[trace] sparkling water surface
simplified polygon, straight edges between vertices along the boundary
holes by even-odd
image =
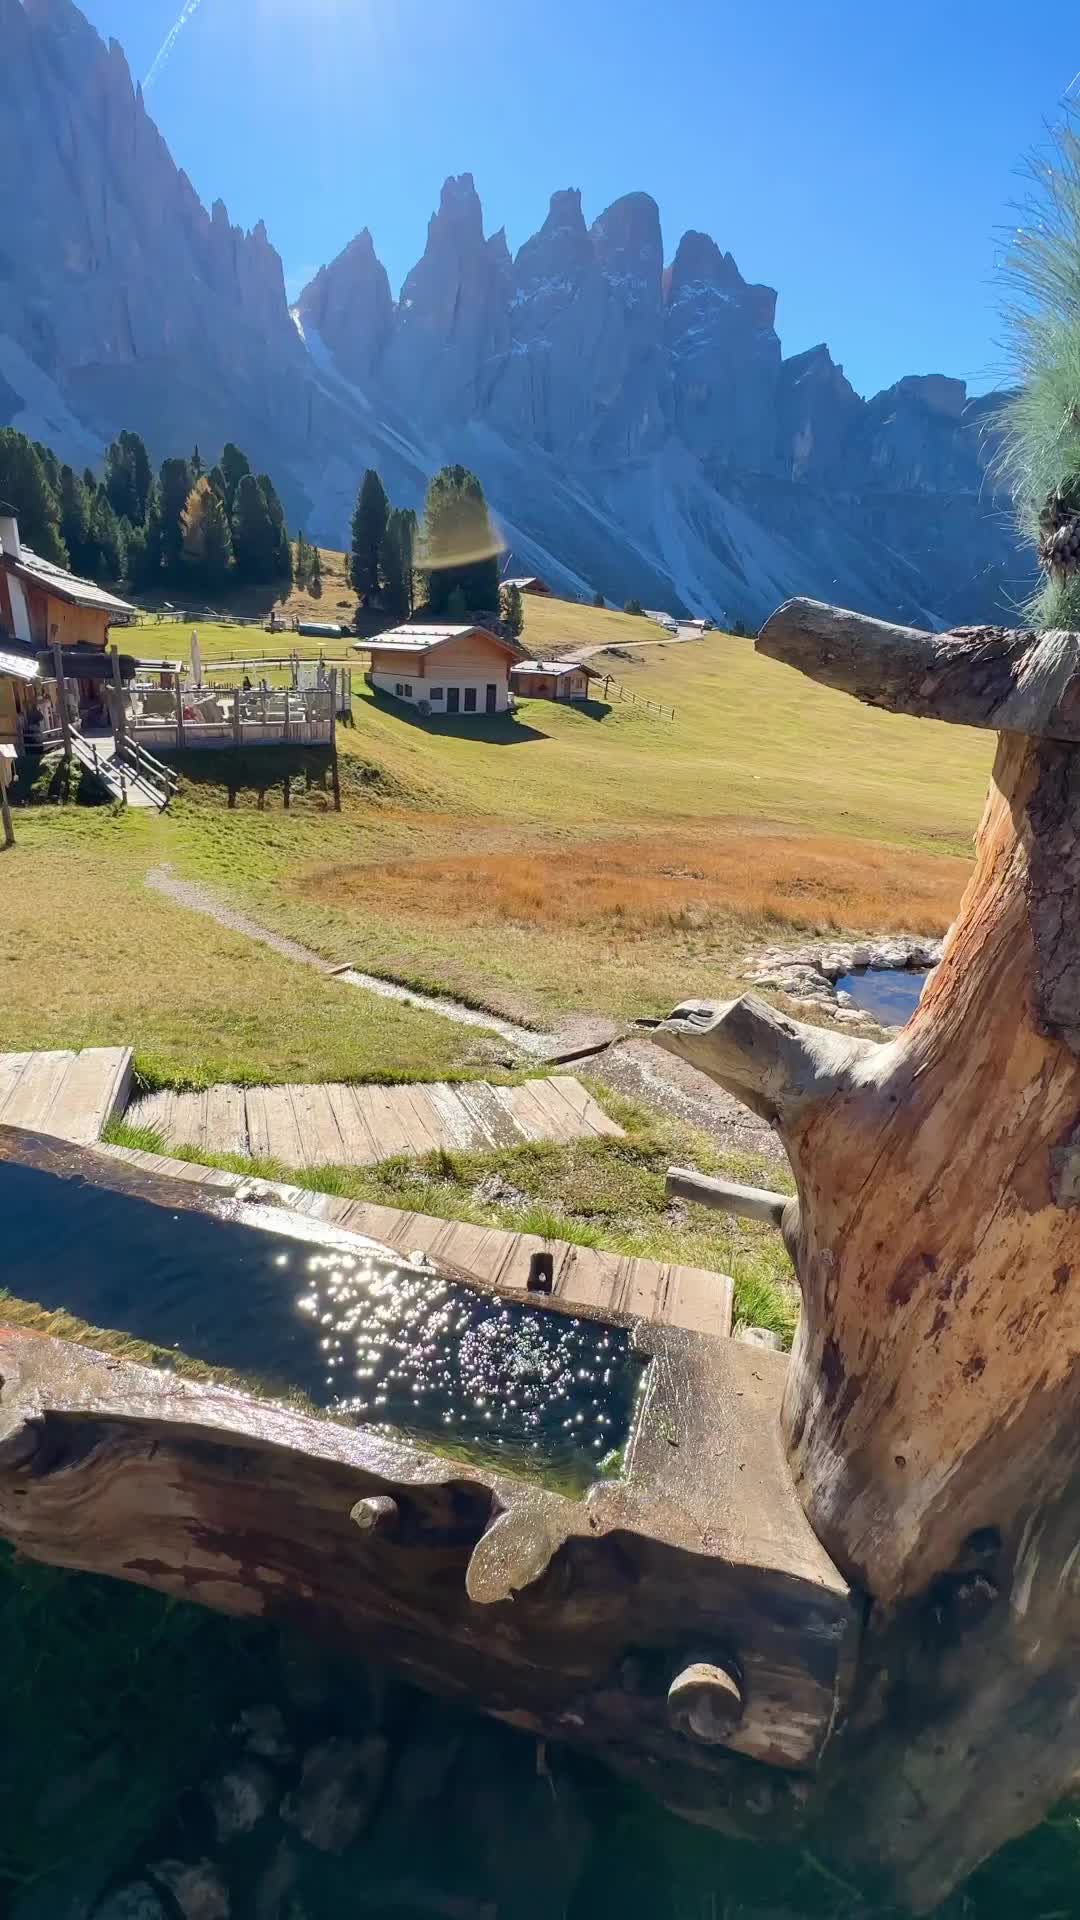
[[[0,1211],[5,1241],[2,1285],[14,1296],[153,1343],[160,1363],[174,1351],[257,1379],[278,1391],[300,1390],[313,1404],[357,1425],[369,1425],[517,1471],[539,1472],[584,1485],[626,1440],[643,1368],[623,1328],[501,1299],[365,1243],[312,1229],[299,1238],[276,1227],[269,1207],[248,1218],[181,1211],[32,1168],[0,1161]]]

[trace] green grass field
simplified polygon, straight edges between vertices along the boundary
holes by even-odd
[[[643,646],[635,662],[600,656],[639,695],[675,705],[675,721],[653,719],[642,705],[522,703],[516,718],[470,725],[423,721],[362,690],[339,737],[343,810],[334,814],[322,778],[271,749],[237,762],[229,751],[187,756],[185,788],[168,815],[46,808],[19,811],[18,846],[4,864],[10,955],[0,1016],[0,1044],[8,1047],[131,1038],[154,1078],[441,1074],[468,1063],[470,1039],[433,1016],[366,1001],[144,890],[145,872],[166,863],[331,959],[446,991],[542,1026],[569,1012],[653,1013],[687,994],[723,994],[737,981],[742,953],[757,942],[832,928],[942,930],[960,897],[989,767],[989,737],[867,710],[755,655],[751,642],[714,634],[694,643]],[[526,638],[538,653],[597,637],[621,646],[657,631],[642,620],[539,600],[528,604]]]

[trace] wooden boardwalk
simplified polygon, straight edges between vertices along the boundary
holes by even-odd
[[[508,1088],[479,1081],[388,1086],[333,1084],[242,1088],[219,1084],[199,1093],[156,1093],[133,1102],[126,1117],[131,1124],[152,1127],[167,1145],[274,1160],[291,1167],[370,1164],[395,1156],[418,1157],[438,1149],[484,1151],[536,1141],[566,1142],[580,1138],[620,1136],[622,1132],[573,1076],[559,1075]]]
[[[132,1056],[131,1048],[92,1048],[77,1052],[66,1050],[0,1054],[0,1124],[24,1128],[83,1145],[97,1143],[108,1120],[124,1110],[131,1082]]]
[[[719,1336],[731,1334],[734,1286],[730,1276],[697,1268],[607,1252],[494,1228],[487,1228],[330,1196],[282,1183],[263,1181],[135,1150],[109,1146],[100,1150],[145,1170],[224,1189],[251,1203],[265,1198],[316,1219],[365,1236],[406,1255],[422,1251],[451,1264],[496,1291],[517,1298],[525,1294],[531,1255],[543,1251],[553,1254],[554,1282],[551,1296],[529,1296],[637,1316],[656,1323]]]

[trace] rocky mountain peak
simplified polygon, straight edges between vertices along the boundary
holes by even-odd
[[[580,188],[569,188],[554,191],[550,198],[548,213],[535,238],[546,237],[563,232],[574,235],[584,235],[587,231],[582,209]]]
[[[767,330],[774,327],[777,291],[767,286],[746,283],[729,251],[725,253],[709,235],[690,229],[681,238],[674,259],[665,276],[665,298],[673,313],[681,307],[701,310],[710,302],[739,305],[752,325]]]
[[[386,271],[377,257],[371,233],[364,227],[333,261],[321,269],[300,294],[296,309],[302,331],[314,353],[320,344],[328,350],[350,380],[367,381],[377,368],[389,342],[394,322],[394,304]]]
[[[662,286],[663,248],[659,209],[650,195],[639,192],[623,196],[606,209],[592,225],[591,237],[596,257],[611,286],[630,304],[644,299],[652,307],[659,307]]]
[[[795,481],[840,479],[849,436],[862,417],[865,405],[844,376],[843,367],[834,362],[827,346],[823,342],[782,362],[777,394],[778,456],[784,474]]]
[[[929,411],[942,414],[956,421],[961,420],[967,401],[966,381],[939,374],[921,376],[913,375],[905,376],[891,388],[886,390],[879,398],[886,401],[893,397],[899,400],[916,402],[926,407]]]

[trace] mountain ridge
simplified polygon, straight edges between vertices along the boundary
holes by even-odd
[[[857,395],[824,344],[785,360],[775,326],[776,291],[749,283],[711,235],[688,231],[665,262],[659,208],[646,192],[624,194],[587,224],[576,188],[557,189],[541,227],[512,255],[502,230],[487,236],[472,174],[449,176],[429,222],[426,246],[395,299],[367,228],[313,277],[290,312],[281,261],[261,220],[249,233],[231,223],[221,199],[206,210],[154,124],[117,42],[104,43],[71,0],[0,0],[0,162],[19,184],[0,243],[0,416],[84,465],[122,424],[138,428],[157,459],[189,444],[241,439],[259,465],[280,474],[289,518],[328,545],[341,542],[362,466],[378,464],[395,499],[418,506],[431,468],[460,457],[478,470],[521,568],[550,574],[558,587],[755,621],[788,592],[802,591],[924,624],[989,618],[1022,594],[1028,572],[986,469],[994,444],[982,432],[994,402],[944,375],[906,376],[868,400]],[[21,163],[32,135],[35,167]]]

